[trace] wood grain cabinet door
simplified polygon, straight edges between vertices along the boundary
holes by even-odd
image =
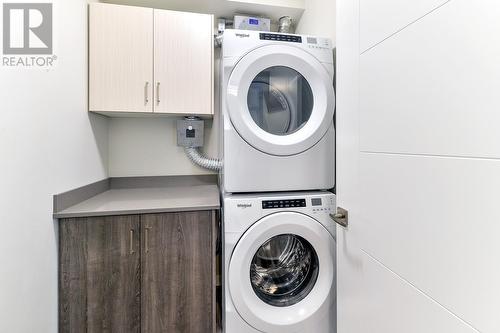
[[[187,114],[204,114],[209,115],[213,114],[213,23],[213,15],[154,9],[154,51],[155,55],[154,66],[155,88],[155,112],[162,113]]]
[[[157,333],[161,332],[176,333],[208,333],[214,331],[214,245],[215,212],[207,211],[174,213],[143,215],[141,219],[142,254],[142,333]]]
[[[112,332],[140,332],[140,220],[140,216],[115,216],[111,217],[101,217],[66,219],[61,220],[60,225],[60,309],[59,332],[93,332],[97,333]]]
[[[153,112],[153,8],[148,8],[98,3],[91,3],[89,13],[89,111],[143,112]]]

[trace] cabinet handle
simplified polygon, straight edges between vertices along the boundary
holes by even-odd
[[[149,253],[149,230],[152,228],[150,227],[145,227],[145,252],[148,253]]]
[[[149,93],[148,95],[149,89],[149,82],[146,82],[145,85],[144,92],[145,104],[146,106],[149,102]]]
[[[135,253],[133,244],[134,242],[134,230],[132,229],[130,229],[130,240],[129,238],[130,244],[129,243],[130,247],[130,253],[131,255]]]
[[[159,106],[160,102],[160,82],[157,82],[157,90],[156,94],[157,98],[157,103]]]

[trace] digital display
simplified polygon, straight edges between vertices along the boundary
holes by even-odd
[[[254,19],[250,18],[249,20],[249,24],[252,25],[258,25],[259,23],[260,22],[256,19]]]
[[[322,205],[322,201],[321,198],[312,198],[311,201],[312,206],[320,206]]]
[[[307,37],[307,43],[310,44],[317,44],[317,38],[309,37]]]

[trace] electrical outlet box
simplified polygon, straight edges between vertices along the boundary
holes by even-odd
[[[204,144],[204,121],[199,119],[185,119],[181,120],[177,120],[177,145],[184,147],[202,147]]]

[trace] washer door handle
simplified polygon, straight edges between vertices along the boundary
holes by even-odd
[[[337,213],[333,214],[329,214],[331,219],[341,226],[345,228],[347,228],[349,224],[348,221],[348,211],[340,207],[337,208]]]

